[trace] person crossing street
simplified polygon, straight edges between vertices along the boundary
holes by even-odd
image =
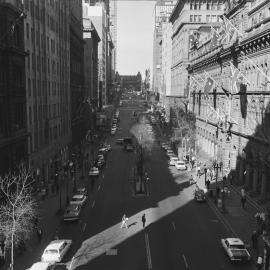
[[[120,228],[122,229],[125,225],[125,228],[128,229],[128,227],[126,223],[126,222],[128,219],[125,214],[124,214],[122,218],[122,223]]]
[[[143,229],[145,226],[146,220],[145,213],[142,215],[142,219]]]

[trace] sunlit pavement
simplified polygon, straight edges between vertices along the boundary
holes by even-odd
[[[251,265],[231,264],[221,247],[220,238],[230,236],[229,232],[207,203],[195,203],[193,199],[193,192],[194,186],[190,186],[187,180],[187,174],[180,173],[168,167],[168,161],[164,152],[156,142],[156,131],[150,127],[145,119],[137,123],[130,120],[134,107],[128,109],[126,105],[120,108],[121,128],[109,141],[114,148],[109,155],[107,165],[102,174],[96,182],[94,190],[89,192],[89,199],[79,223],[69,224],[61,223],[60,234],[61,238],[73,239],[73,246],[65,261],[71,269],[112,270],[144,270],[205,269],[253,269]],[[121,146],[115,144],[115,139],[129,135],[129,128],[136,138],[140,138],[145,150],[145,167],[150,178],[149,191],[149,196],[133,196],[131,178],[136,159],[135,153],[124,151]],[[127,215],[129,219],[127,223],[128,229],[120,227],[123,214]],[[142,213],[146,213],[146,226],[143,230],[141,219]],[[34,260],[28,264],[34,263]]]

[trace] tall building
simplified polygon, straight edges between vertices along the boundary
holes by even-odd
[[[0,3],[0,86],[0,174],[5,173],[17,166],[21,161],[28,162],[28,154],[27,143],[29,135],[27,131],[26,102],[25,73],[25,65],[26,51],[24,45],[24,25],[25,15],[24,17],[21,1],[11,0],[1,0]]]
[[[90,119],[86,118],[86,121],[88,121],[88,129],[93,130],[95,123],[95,112],[97,111],[98,97],[98,44],[100,41],[97,31],[88,14],[88,9],[89,5],[84,3],[83,6],[83,27],[84,49],[84,63],[85,97],[90,111],[89,113]]]
[[[170,17],[170,21],[173,25],[172,42],[172,56],[171,77],[172,75],[171,84],[171,93],[172,99],[167,101],[174,106],[173,104],[177,104],[177,106],[183,106],[182,102],[187,95],[188,79],[188,75],[187,68],[189,64],[189,58],[191,45],[191,37],[197,40],[199,33],[205,34],[199,29],[203,26],[208,26],[206,31],[210,32],[210,26],[216,26],[220,21],[220,17],[224,12],[224,4],[225,0],[214,1],[210,0],[203,1],[187,0],[182,1],[178,0],[178,1]]]
[[[37,180],[41,184],[47,184],[53,180],[57,181],[57,173],[59,169],[68,159],[69,145],[71,141],[70,77],[70,37],[69,22],[70,10],[69,1],[62,1],[24,0],[24,11],[27,16],[24,21],[25,33],[24,37],[25,49],[28,52],[25,67],[27,96],[27,117],[28,131],[30,132],[29,143],[30,164],[36,172]]]
[[[82,5],[81,1],[70,1],[70,19],[69,24],[70,34],[69,39],[70,37],[70,81],[71,103],[71,114],[72,136],[72,143],[76,145],[80,144],[82,140],[85,136],[87,130],[85,126],[84,115],[83,110],[85,97],[84,78],[84,45],[83,36],[82,13]]]
[[[270,68],[269,46],[270,32],[269,13],[270,3],[265,1],[233,1],[227,6],[226,15],[227,25],[231,25],[232,33],[215,45],[211,37],[192,53],[189,71],[191,77],[201,75],[206,71],[216,83],[214,88],[209,93],[209,103],[202,95],[202,90],[198,87],[193,88],[190,103],[192,104],[191,108],[196,115],[196,125],[198,141],[204,151],[218,162],[222,162],[222,171],[224,175],[230,174],[234,179],[234,183],[244,186],[246,190],[260,197],[269,196],[270,186],[268,179],[270,171],[269,130],[269,113],[270,89],[269,80]],[[267,264],[269,264],[270,251],[267,251]],[[232,97],[228,92],[233,93]],[[210,107],[212,112],[208,112]],[[224,117],[222,120],[219,115]]]
[[[162,52],[161,44],[162,36],[162,24],[168,21],[168,19],[177,1],[173,0],[169,1],[162,0],[158,0],[156,3],[155,8],[155,24],[154,28],[153,45],[153,70],[152,85],[152,89],[158,97],[159,100],[159,96],[162,89],[161,87],[162,81],[162,70],[161,72],[162,58],[161,56]]]
[[[100,2],[101,3],[97,3],[94,7],[89,5],[88,11],[88,15],[95,26],[96,29],[101,40],[99,43],[98,51],[99,69],[99,90],[98,107],[102,109],[102,106],[107,104],[107,64],[108,42],[108,18],[105,4]]]
[[[167,97],[171,97],[171,74],[172,52],[172,25],[170,22],[166,22],[162,24],[162,30],[161,51],[161,82],[160,97],[160,101],[163,108],[168,109],[169,105],[168,107],[166,103]],[[169,111],[167,109],[166,114],[169,115]]]
[[[113,72],[115,73],[117,70],[117,13],[118,1],[110,1],[110,31],[112,39],[112,42],[114,46],[113,59]]]

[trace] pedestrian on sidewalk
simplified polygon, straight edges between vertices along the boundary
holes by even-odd
[[[262,256],[258,256],[257,262],[256,265],[258,270],[262,269],[263,265],[263,260]]]
[[[258,236],[257,231],[254,230],[252,233],[251,239],[252,241],[252,245],[253,249],[257,250],[258,246]]]
[[[206,184],[207,190],[211,189],[210,188],[210,181],[211,180],[207,179]]]
[[[142,215],[142,219],[143,229],[145,226],[146,220],[145,213]]]
[[[201,177],[200,176],[200,173],[201,169],[199,165],[197,168],[197,176]]]
[[[41,227],[38,227],[37,230],[37,235],[39,242],[40,243],[42,239],[43,232]]]
[[[243,210],[245,207],[246,199],[246,195],[245,190],[243,187],[241,190],[241,202]]]
[[[122,223],[120,228],[122,229],[125,225],[126,229],[128,229],[128,227],[126,223],[126,222],[128,219],[125,214],[124,214],[122,218]]]

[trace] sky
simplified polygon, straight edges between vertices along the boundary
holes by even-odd
[[[135,75],[140,71],[143,77],[147,68],[151,68],[152,64],[153,52],[152,50],[153,46],[154,13],[155,1],[128,1],[117,1],[118,5],[117,10],[117,69],[120,75]]]

